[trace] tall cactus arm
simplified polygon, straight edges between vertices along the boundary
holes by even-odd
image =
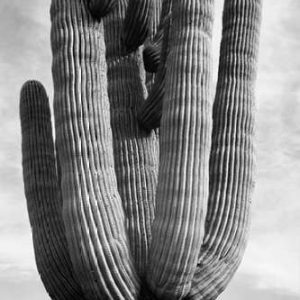
[[[108,72],[108,92],[110,104],[115,164],[119,192],[122,199],[126,217],[127,228],[129,237],[131,253],[135,263],[138,273],[143,274],[146,268],[149,245],[151,237],[151,225],[154,218],[154,204],[157,176],[158,161],[157,154],[157,145],[156,138],[153,132],[149,135],[140,129],[137,122],[137,109],[145,99],[146,95],[146,90],[144,82],[145,74],[140,50],[133,52],[128,55],[124,55],[123,45],[120,41],[120,38],[127,5],[127,0],[120,0],[114,11],[105,20],[104,25],[105,31],[106,53]]]
[[[143,44],[147,37],[150,33],[152,24],[152,19],[154,12],[154,0],[129,0],[126,16],[124,20],[122,39],[128,52],[135,51],[139,46]]]
[[[46,289],[52,299],[59,300],[85,299],[80,286],[75,279],[72,270],[71,261],[68,252],[66,238],[64,234],[64,226],[62,216],[62,200],[57,177],[50,116],[50,110],[48,100],[45,89],[39,82],[33,81],[28,81],[24,85],[21,91],[20,100],[20,111],[22,134],[22,155],[25,192],[32,233],[37,267]]]
[[[87,2],[83,0],[52,0],[51,11],[51,41],[53,56],[54,104],[57,145],[61,167],[61,181],[63,200],[63,214],[66,231],[67,241],[74,270],[88,299],[135,299],[138,293],[139,283],[129,251],[129,246],[125,226],[125,218],[120,197],[117,188],[117,181],[115,176],[109,102],[107,94],[107,86],[104,35],[102,22],[94,21],[87,9]]]
[[[154,81],[154,84],[152,88],[146,101],[142,105],[139,109],[138,114],[138,118],[139,124],[145,131],[150,131],[159,127],[162,115],[163,100],[165,93],[166,66],[167,57],[169,52],[169,34],[172,20],[169,13],[167,16],[165,16],[162,39],[163,39],[163,43],[160,56],[161,56],[160,61],[159,69]],[[164,9],[167,5],[170,13],[171,5],[171,0],[166,0],[164,4]]]
[[[249,222],[250,207],[254,182],[253,172],[254,166],[254,148],[253,143],[255,112],[254,92],[261,12],[262,7],[261,0],[225,0],[225,4],[223,16],[223,30],[221,46],[218,82],[215,101],[213,108],[213,122],[212,145],[210,160],[210,184],[207,219],[204,243],[201,250],[198,267],[195,275],[191,292],[191,299],[203,299],[207,300],[214,299],[223,291],[235,272],[242,258],[247,239]]]
[[[212,96],[211,91],[211,43],[213,12],[213,0],[207,0],[201,1],[185,0],[172,2],[172,24],[170,32],[170,51],[167,62],[166,85],[166,93],[163,105],[162,121],[160,133],[160,158],[156,202],[155,219],[153,223],[153,234],[147,273],[147,281],[150,288],[160,299],[180,299],[187,295],[190,289],[197,262],[204,233],[204,225],[208,192],[208,169],[212,122],[211,115]]]
[[[94,18],[100,21],[100,20],[110,12],[116,4],[118,0],[88,0],[88,6],[91,13]]]

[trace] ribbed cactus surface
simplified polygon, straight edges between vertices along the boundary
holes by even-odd
[[[149,21],[151,26],[150,27],[151,29],[147,38],[144,43],[143,48],[147,48],[147,45],[151,45],[154,41],[157,35],[158,31],[159,30],[162,17],[162,13],[163,0],[153,0],[153,4],[152,13],[151,17]],[[155,68],[152,63],[152,65],[149,70],[147,66],[146,59],[145,61],[144,50],[143,52],[143,57],[144,65],[146,72],[146,86],[148,93],[152,88],[154,81],[155,76],[153,73],[150,69],[154,67]]]
[[[214,0],[184,0],[180,1],[162,0],[51,0],[51,41],[53,58],[55,146],[53,141],[48,100],[45,89],[38,81],[28,81],[21,90],[20,103],[24,184],[38,270],[52,300],[86,299],[137,300],[175,299],[214,300],[226,287],[241,261],[248,237],[251,199],[254,183],[254,133],[255,109],[254,92],[261,11],[261,0],[224,0],[223,27],[217,87],[213,103],[211,50]],[[144,66],[157,72],[146,74]],[[153,128],[159,128],[159,136],[154,132]],[[142,44],[146,38],[144,53]]]
[[[153,38],[145,42],[143,53],[143,58],[146,71],[152,73],[156,73],[158,69],[161,59],[163,44],[165,27],[169,27],[170,15],[171,0],[164,0],[162,2],[159,22],[156,22],[157,30],[153,36]],[[166,39],[168,40],[168,36]]]
[[[199,257],[199,264],[193,280],[191,292],[191,299],[215,299],[224,290],[240,263],[245,247],[248,234],[250,207],[254,182],[254,116],[255,112],[254,83],[256,76],[256,67],[260,21],[261,0],[225,0],[223,16],[223,29],[220,56],[218,80],[213,110],[213,121],[212,144],[210,158],[210,183],[207,218],[206,216],[205,238]]]
[[[75,279],[72,269],[71,260],[67,248],[67,242],[64,233],[64,227],[62,215],[62,199],[57,174],[52,133],[50,111],[47,94],[44,88],[39,82],[33,81],[28,81],[24,85],[21,91],[20,100],[20,111],[22,134],[22,153],[23,173],[25,188],[25,192],[33,238],[36,262],[40,275],[45,287],[52,299],[62,299],[66,300],[77,299],[85,299],[80,286]]]
[[[151,19],[155,13],[154,8],[154,0],[129,0],[126,17],[125,16],[124,23],[122,39],[126,48],[129,52],[134,51],[141,45],[142,45],[151,31]]]
[[[120,196],[118,192],[114,166],[113,143],[110,121],[110,109],[107,91],[105,49],[103,24],[94,21],[86,8],[85,1],[61,0],[53,0],[51,10],[52,25],[51,36],[53,56],[54,102],[57,145],[61,164],[62,176],[63,210],[67,239],[74,270],[88,298],[93,299],[134,299],[137,295],[138,279],[129,251],[127,234],[125,228],[125,217]]]
[[[148,46],[148,51],[145,47],[143,56],[145,62],[145,56],[149,65],[154,64],[157,59],[159,62],[158,71],[155,78],[153,86],[146,101],[142,105],[139,110],[138,117],[139,123],[141,127],[148,131],[159,128],[162,115],[163,100],[165,93],[165,86],[166,70],[167,66],[166,63],[168,55],[170,49],[169,44],[169,34],[172,21],[170,16],[171,10],[171,0],[165,0],[163,4],[162,19],[158,33],[158,37],[156,41],[152,44]]]
[[[145,84],[145,73],[140,49],[125,56],[124,46],[121,41],[121,36],[123,23],[127,6],[127,0],[120,0],[114,12],[107,17],[104,23],[105,31],[106,55],[108,71],[107,75],[108,81],[108,92],[110,103],[112,134],[113,132],[113,140],[115,164],[119,192],[123,203],[126,217],[126,227],[129,237],[131,253],[138,271],[141,275],[146,271],[146,267],[149,245],[151,238],[151,225],[154,218],[155,193],[156,187],[158,162],[156,137],[154,133],[147,134],[139,128],[137,120],[137,111],[144,101],[147,94]]]
[[[160,133],[160,154],[158,182],[156,196],[156,207],[152,241],[150,252],[147,276],[148,285],[161,299],[179,299],[188,294],[195,270],[204,232],[204,224],[208,191],[208,162],[210,146],[211,120],[211,40],[213,5],[213,1],[209,0],[200,2],[189,0],[172,2],[172,25],[170,31],[170,50],[167,62],[165,96],[163,106]]]

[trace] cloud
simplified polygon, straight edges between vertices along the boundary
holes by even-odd
[[[5,279],[0,281],[0,291],[1,299],[8,300],[22,299],[23,300],[48,300],[50,299],[48,295],[47,295],[43,286],[39,278],[35,278],[35,279],[18,282],[13,281]]]
[[[0,228],[0,241],[1,245],[0,252],[0,282],[8,279],[19,282],[37,277],[37,273],[36,266],[32,263],[34,262],[33,249],[31,238],[30,229],[24,224],[15,222],[13,225],[8,225],[6,224]]]
[[[247,300],[259,299],[266,300],[298,300],[299,296],[288,293],[275,289],[263,289],[257,288],[257,279],[251,276],[247,275],[241,275],[233,280],[229,286],[224,292],[218,299],[221,300],[228,300],[226,299],[235,300],[242,300],[240,299]]]
[[[1,207],[0,214],[0,289],[1,299],[48,299],[42,286],[35,266],[31,232],[27,212],[22,180],[21,157],[21,146],[19,116],[19,93],[21,85],[29,78],[39,78],[47,85],[51,87],[51,59],[49,31],[49,0],[45,1],[34,0],[26,3],[21,0],[3,0],[0,4],[0,34],[1,38],[0,57],[0,125],[1,129],[0,134],[0,203]]]
[[[253,287],[260,290],[265,290],[282,291],[288,294],[296,295],[300,296],[300,289],[299,285],[300,273],[299,255],[300,247],[300,242],[294,242],[294,236],[297,232],[295,230],[292,234],[289,230],[289,235],[283,235],[280,233],[273,233],[268,232],[260,235],[256,234],[250,242],[245,257],[244,262],[240,269],[240,274],[251,275],[255,280],[253,284]]]

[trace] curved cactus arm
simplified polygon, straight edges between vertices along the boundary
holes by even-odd
[[[157,37],[157,40],[150,42],[146,44],[145,45],[143,52],[143,58],[145,70],[149,73],[157,73],[160,62],[163,36],[162,30]]]
[[[208,192],[208,169],[211,133],[211,107],[212,103],[211,86],[211,43],[213,12],[213,0],[207,0],[201,1],[185,0],[172,2],[172,24],[170,32],[170,51],[167,62],[166,85],[166,92],[163,106],[162,121],[160,131],[160,155],[155,216],[152,229],[153,233],[149,257],[147,276],[147,281],[150,288],[160,299],[180,299],[188,294],[196,267],[204,233],[204,225]]]
[[[86,0],[52,0],[51,11],[51,41],[53,57],[54,105],[57,147],[61,164],[63,207],[63,215],[66,231],[67,240],[74,271],[85,293],[89,299],[136,299],[139,289],[139,281],[129,251],[128,237],[125,228],[125,217],[120,197],[118,192],[114,166],[112,135],[110,124],[110,113],[107,89],[105,50],[103,24],[93,20],[87,9]]]
[[[138,116],[139,125],[145,130],[148,131],[159,128],[162,115],[163,100],[165,93],[166,62],[169,51],[169,34],[171,23],[171,18],[170,14],[171,6],[171,0],[166,0],[164,4],[165,7],[169,8],[169,13],[165,17],[163,30],[164,32],[162,36],[163,42],[161,53],[160,63],[158,72],[155,78],[153,87],[152,88],[147,99],[139,109]]]
[[[88,6],[91,13],[93,17],[99,21],[110,12],[111,12],[114,7],[117,3],[118,0],[88,0]]]
[[[149,245],[151,237],[151,227],[154,216],[154,204],[157,176],[158,161],[157,154],[157,144],[155,135],[153,132],[149,135],[140,129],[137,123],[137,109],[145,99],[146,95],[146,88],[144,83],[145,75],[140,49],[125,56],[122,47],[122,43],[118,44],[122,30],[122,26],[125,16],[127,0],[120,0],[114,11],[106,18],[104,22],[106,49],[106,55],[108,71],[108,93],[110,102],[111,122],[113,137],[114,155],[116,172],[119,192],[122,200],[126,218],[126,223],[130,244],[131,253],[139,274],[143,274],[146,270]]]
[[[250,207],[254,182],[254,147],[253,142],[255,114],[254,90],[260,25],[260,18],[262,6],[261,0],[225,0],[223,16],[223,30],[221,46],[217,91],[213,109],[213,122],[212,145],[210,160],[210,185],[207,217],[204,243],[201,250],[198,267],[195,275],[191,292],[191,299],[215,299],[223,291],[235,272],[242,258],[246,243],[248,234]]]
[[[52,299],[60,300],[85,299],[80,286],[75,279],[73,274],[71,262],[68,252],[66,238],[64,234],[64,226],[62,216],[62,200],[57,178],[54,151],[49,104],[45,89],[38,81],[27,81],[22,88],[20,98],[20,113],[22,133],[22,157],[25,192],[30,222],[32,231],[36,262],[39,273],[47,291]]]
[[[139,46],[143,44],[149,34],[150,35],[152,18],[154,13],[154,0],[129,0],[125,19],[124,20],[122,36],[122,40],[128,52],[135,51]]]

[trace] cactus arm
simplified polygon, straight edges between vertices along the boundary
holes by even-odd
[[[30,222],[32,230],[33,240],[37,267],[46,289],[52,299],[60,300],[85,299],[80,286],[75,279],[73,274],[71,262],[68,252],[66,238],[64,234],[64,227],[61,210],[62,208],[62,200],[57,178],[50,115],[50,110],[48,100],[45,89],[39,82],[33,81],[27,81],[22,88],[20,98],[20,111],[22,134],[22,155],[25,192]]]
[[[152,24],[151,24],[154,11],[154,0],[129,0],[126,16],[124,20],[122,39],[128,52],[135,51],[139,46],[143,44],[147,37],[150,33]]]
[[[147,99],[139,109],[138,116],[139,125],[145,130],[148,131],[159,128],[162,115],[163,100],[165,93],[166,62],[169,51],[169,34],[171,23],[170,11],[171,7],[171,0],[166,0],[163,7],[165,12],[168,12],[165,17],[163,31],[162,37],[163,43],[160,57],[161,55],[159,69],[154,81],[154,84],[151,90]]]
[[[248,234],[250,207],[254,182],[254,147],[253,143],[254,137],[255,105],[254,92],[260,23],[261,5],[261,0],[225,0],[223,16],[223,30],[221,46],[218,81],[216,95],[213,110],[213,122],[212,145],[210,159],[210,186],[205,236],[204,243],[201,250],[198,267],[195,275],[191,292],[191,299],[215,299],[223,291],[235,272],[242,258],[244,252]]]
[[[155,41],[147,43],[143,51],[143,58],[145,70],[149,73],[157,73],[160,62],[162,43],[163,37],[162,30],[159,35]]]
[[[99,21],[110,12],[112,11],[118,0],[88,0],[88,6],[91,13],[93,17]]]
[[[125,228],[125,218],[120,197],[117,190],[117,184],[114,167],[112,139],[109,104],[107,89],[104,35],[102,22],[95,22],[88,11],[85,0],[52,0],[51,11],[51,35],[53,58],[54,104],[57,144],[61,164],[63,204],[63,215],[65,224],[67,240],[74,270],[87,297],[91,299],[135,299],[139,291],[139,282],[129,252],[128,240]]]
[[[211,112],[212,96],[210,91],[211,85],[211,42],[213,11],[213,0],[198,1],[186,0],[172,2],[172,24],[170,32],[170,51],[167,62],[166,85],[166,93],[163,105],[162,122],[160,130],[160,158],[156,202],[155,219],[153,223],[153,234],[149,257],[147,280],[149,287],[160,299],[181,299],[188,294],[196,267],[204,233],[204,225],[208,192],[208,169],[211,133]]]
[[[126,217],[126,221],[132,256],[139,274],[142,275],[145,271],[151,234],[151,226],[154,215],[154,204],[157,175],[157,167],[158,163],[156,146],[157,146],[156,138],[153,132],[149,135],[140,129],[137,123],[137,107],[139,107],[146,97],[146,90],[144,82],[145,74],[140,50],[133,52],[128,55],[124,55],[123,46],[120,41],[120,37],[122,30],[122,26],[125,16],[127,0],[120,0],[113,13],[106,18],[104,24],[105,30],[106,52],[108,71],[108,92],[110,103],[115,165],[119,192],[122,200]]]

